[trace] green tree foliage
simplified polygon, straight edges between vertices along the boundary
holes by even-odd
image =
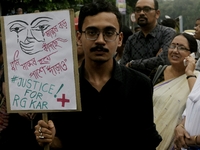
[[[74,9],[75,12],[79,10],[81,6],[85,4],[97,0],[1,0],[3,10],[10,11],[19,7],[21,7],[28,13],[34,12],[35,10],[46,11],[56,10],[69,9]],[[189,29],[193,29],[196,18],[200,17],[199,13],[200,11],[200,1],[198,0],[158,0],[161,13],[160,19],[164,19],[165,17],[163,16],[167,15],[171,17],[172,18],[176,18],[182,15],[183,19],[183,28],[184,30]],[[126,15],[125,17],[127,22],[130,22],[130,14],[133,13],[133,9],[137,0],[126,0]],[[109,1],[113,3],[114,5],[116,4],[116,0],[106,0],[104,1]]]
[[[47,11],[55,10],[66,9],[72,8],[76,11],[80,9],[80,6],[90,2],[94,1],[96,0],[1,0],[1,3],[8,8],[8,10],[16,9],[16,8],[20,7],[25,8],[23,9],[29,13],[32,12],[34,12],[34,10]],[[128,11],[132,11],[132,9],[136,1],[137,0],[126,0]],[[112,2],[114,5],[116,2],[116,0],[106,0]]]
[[[161,13],[160,19],[164,19],[165,17],[165,15],[167,15],[174,19],[180,16],[182,16],[183,20],[183,30],[192,29],[194,28],[194,26],[196,19],[200,17],[199,13],[200,11],[200,1],[198,0],[181,0],[167,1],[159,0],[159,2]]]
[[[1,4],[2,2],[3,6],[7,6],[7,9],[10,10],[15,9],[19,7],[24,8],[22,9],[28,13],[34,12],[34,10],[46,11],[57,10],[67,9],[71,8],[75,8],[75,10],[79,9],[79,4],[83,3],[83,0],[1,0]]]
[[[85,4],[89,3],[97,0],[1,0],[1,3],[3,7],[3,15],[5,15],[16,9],[20,7],[23,8],[24,12],[29,13],[31,13],[35,11],[35,10],[39,10],[40,12],[47,11],[59,10],[66,9],[74,9],[74,13],[75,12],[79,11],[81,6]],[[125,20],[125,24],[130,25],[130,14],[133,13],[133,9],[137,0],[126,0],[126,14],[124,17],[126,21]],[[110,2],[114,5],[116,5],[116,0],[104,0]]]

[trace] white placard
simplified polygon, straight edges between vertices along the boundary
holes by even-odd
[[[2,17],[2,25],[5,39],[3,45],[4,53],[5,77],[7,85],[6,94],[7,104],[9,112],[24,111],[37,111],[42,112],[69,110],[80,110],[79,104],[80,104],[78,69],[76,47],[74,49],[75,41],[75,32],[74,25],[73,10],[65,10],[61,11],[54,11],[19,15],[7,16]]]

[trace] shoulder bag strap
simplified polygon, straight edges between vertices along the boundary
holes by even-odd
[[[159,77],[163,71],[167,66],[168,65],[161,66],[163,65],[159,65],[159,66],[154,76],[153,81],[152,82],[154,86],[156,82]]]

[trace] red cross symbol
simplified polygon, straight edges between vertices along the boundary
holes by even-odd
[[[57,98],[58,103],[59,102],[62,102],[62,107],[64,107],[66,102],[68,102],[69,104],[70,100],[65,98],[65,94],[62,94],[62,98]]]

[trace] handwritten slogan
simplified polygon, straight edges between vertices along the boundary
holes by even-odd
[[[78,75],[78,68],[76,56],[76,52],[73,48],[74,39],[72,35],[75,36],[75,32],[72,28],[73,22],[75,20],[70,19],[71,11],[69,10],[62,10],[64,11],[46,12],[29,14],[8,16],[3,17],[3,22],[5,37],[5,51],[4,55],[6,62],[4,61],[7,72],[5,74],[7,78],[6,82],[8,87],[7,90],[7,100],[9,104],[10,112],[15,111],[21,111],[25,110],[32,111],[38,110],[36,111],[67,110],[77,110],[77,107],[79,99]]]

